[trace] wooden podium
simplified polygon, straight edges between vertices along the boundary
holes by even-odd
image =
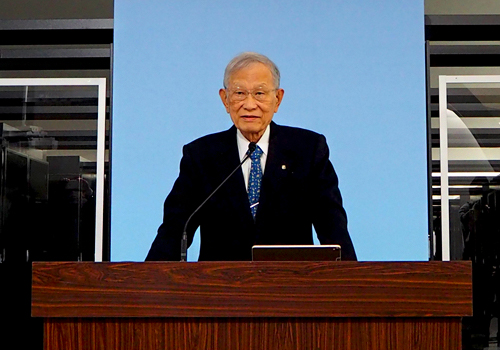
[[[385,349],[421,349],[432,350],[461,349],[461,317],[472,315],[471,266],[469,262],[216,262],[181,263],[33,263],[32,316],[44,318],[44,350],[80,350],[201,349],[205,350],[336,349]]]

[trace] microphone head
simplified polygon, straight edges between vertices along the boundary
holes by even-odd
[[[249,153],[247,154],[250,154],[255,151],[255,150],[257,146],[255,142],[250,142],[248,147],[248,151]]]

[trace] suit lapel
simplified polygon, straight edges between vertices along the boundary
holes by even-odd
[[[235,126],[233,126],[224,133],[220,144],[217,165],[218,169],[216,171],[223,175],[217,185],[226,177],[237,167],[240,161],[236,137],[236,130]],[[229,191],[227,197],[233,208],[239,208],[246,220],[253,222],[252,214],[249,207],[248,196],[242,171],[239,168],[232,176],[224,186],[226,191]]]
[[[262,183],[260,198],[260,202],[256,217],[258,222],[258,218],[268,211],[272,210],[272,201],[273,193],[279,193],[283,182],[283,179],[288,176],[289,160],[286,154],[286,150],[283,146],[284,143],[282,139],[284,135],[282,135],[280,126],[271,121],[271,130],[269,144],[268,156],[266,162]]]

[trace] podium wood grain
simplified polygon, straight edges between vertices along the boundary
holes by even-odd
[[[346,317],[457,316],[472,315],[471,304],[472,297],[470,264],[466,262],[399,262],[395,263],[373,262],[236,262],[230,263],[202,262],[196,263],[33,263],[32,315],[36,317],[284,317]]]
[[[305,349],[371,349],[461,349],[461,317],[472,315],[471,265],[467,262],[236,262],[227,263],[204,262],[200,263],[33,263],[32,316],[45,318],[45,350],[158,349],[234,349],[238,350]]]
[[[65,319],[56,318],[45,321],[44,350],[136,350],[143,349],[182,350],[186,349],[195,350],[317,350],[424,350],[461,350],[461,322],[459,318],[448,319],[440,318],[366,318],[228,318],[206,319],[202,318],[146,319],[137,318],[89,319]]]

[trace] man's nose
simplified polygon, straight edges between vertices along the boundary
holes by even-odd
[[[244,108],[247,109],[253,109],[257,108],[257,104],[254,96],[250,93],[248,93],[244,101]]]

